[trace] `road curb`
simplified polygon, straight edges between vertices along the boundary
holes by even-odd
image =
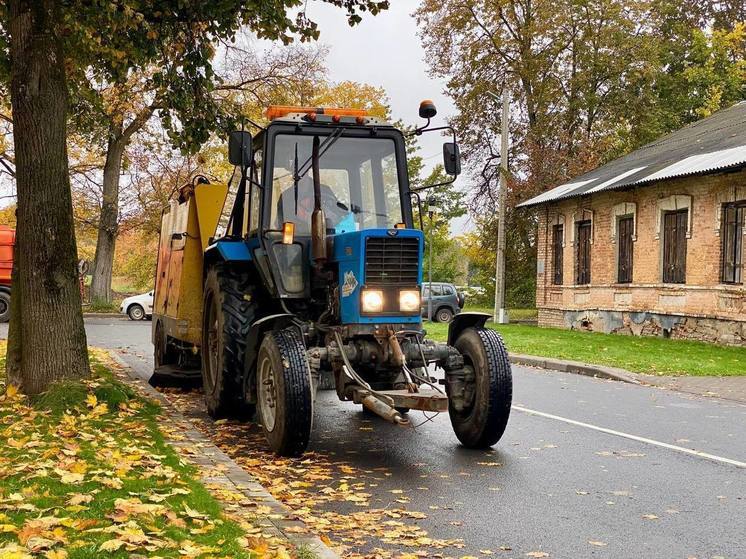
[[[114,350],[107,351],[114,361],[122,367],[128,378],[129,382],[136,390],[159,403],[167,420],[179,430],[180,438],[170,438],[169,433],[164,432],[164,437],[171,446],[181,451],[179,455],[197,467],[202,483],[208,486],[222,485],[245,496],[251,503],[269,507],[271,512],[256,524],[262,529],[282,538],[299,547],[305,547],[315,554],[318,559],[340,559],[339,555],[312,532],[306,524],[299,520],[293,511],[274,498],[259,482],[222,451],[188,419],[162,394],[137,375],[132,365],[128,363]],[[193,449],[199,449],[200,455],[192,453]],[[206,476],[204,470],[209,470]]]
[[[104,312],[83,312],[83,318],[112,318],[123,319],[121,320],[127,319],[127,316],[116,312],[112,312],[108,313]]]
[[[598,378],[614,380],[638,385],[642,384],[636,377],[634,373],[623,369],[612,367],[597,365],[574,361],[512,353],[508,355],[511,363],[522,365],[554,370]]]

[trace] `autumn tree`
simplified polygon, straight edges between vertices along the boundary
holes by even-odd
[[[124,200],[121,183],[126,152],[132,141],[161,110],[167,110],[170,102],[168,83],[155,79],[159,68],[152,66],[142,70],[129,72],[121,81],[109,82],[96,75],[86,75],[81,79],[71,111],[75,136],[92,144],[83,154],[86,159],[99,158],[101,166],[97,173],[86,173],[73,183],[88,203],[81,206],[88,225],[93,225],[85,208],[95,201],[98,211],[95,220],[97,239],[92,273],[91,300],[111,302],[111,285],[116,243]],[[223,56],[214,56],[215,86],[208,96],[216,114],[215,125],[242,115],[256,118],[268,92],[296,92],[305,90],[309,81],[318,78],[325,49],[317,45],[290,45],[280,48],[271,48],[261,53],[243,45],[246,33],[242,33],[237,44],[223,44]],[[172,66],[184,53],[184,44],[170,43],[164,50],[161,66]],[[83,164],[78,157],[77,165]]]
[[[301,11],[293,21],[287,17],[287,10],[298,6],[297,0],[282,0],[271,5],[224,0],[209,2],[140,2],[137,6],[116,2],[100,4],[73,0],[11,0],[0,5],[0,48],[4,49],[0,73],[10,84],[18,206],[17,251],[7,365],[9,381],[29,393],[39,392],[58,379],[86,376],[89,368],[77,279],[77,263],[66,143],[70,93],[82,73],[94,73],[111,82],[121,81],[131,72],[153,67],[159,68],[152,78],[156,86],[166,85],[169,100],[159,116],[172,141],[185,150],[194,150],[207,140],[213,127],[230,123],[219,122],[209,95],[215,85],[212,61],[213,41],[231,39],[242,25],[246,25],[261,38],[291,42],[293,35],[307,40],[318,37],[318,27]],[[370,0],[329,0],[346,10],[351,24],[359,21],[362,10],[374,13],[387,7],[387,3]],[[183,55],[169,65],[161,65],[168,45],[183,45]]]
[[[533,215],[513,212],[515,204],[641,145],[662,134],[746,97],[743,28],[743,3],[708,0],[560,0],[551,3],[508,0],[425,0],[416,13],[431,72],[447,80],[448,93],[453,99],[458,112],[452,122],[460,134],[467,171],[472,181],[471,204],[476,215],[483,217],[481,235],[492,235],[496,228],[494,218],[499,171],[499,107],[490,94],[507,88],[511,99],[511,146],[506,229],[516,246],[507,248],[507,270],[525,270],[526,277],[518,283],[528,286],[534,273]]]
[[[153,90],[152,73],[147,71],[132,72],[123,79],[112,83],[85,83],[85,102],[80,102],[75,109],[80,117],[78,121],[94,121],[94,128],[104,140],[101,192],[97,224],[97,241],[92,271],[91,300],[111,302],[111,284],[114,253],[118,231],[120,188],[120,180],[125,152],[133,137],[146,124],[160,104],[165,102],[165,92],[161,89]],[[174,54],[181,52],[171,45],[169,51]]]

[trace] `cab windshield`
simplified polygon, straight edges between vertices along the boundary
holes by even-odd
[[[355,138],[342,135],[322,154],[319,161],[321,189],[321,203],[325,215],[328,232],[339,233],[375,228],[392,228],[403,219],[394,140],[387,138]],[[281,134],[275,138],[274,163],[272,178],[271,224],[273,229],[281,229],[283,222],[294,222],[296,235],[310,235],[311,214],[314,206],[312,171],[308,170],[298,182],[297,190],[294,185],[294,172],[311,159],[313,136]]]

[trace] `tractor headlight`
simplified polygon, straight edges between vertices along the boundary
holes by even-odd
[[[420,290],[401,290],[399,293],[399,308],[401,312],[420,312]]]
[[[383,311],[383,307],[384,299],[382,290],[368,289],[364,289],[362,292],[362,312],[367,313],[377,313]]]

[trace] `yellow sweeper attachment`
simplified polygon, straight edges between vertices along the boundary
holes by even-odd
[[[156,363],[156,374],[159,365],[177,365],[171,351],[172,347],[197,349],[201,342],[201,320],[203,292],[204,252],[208,245],[210,237],[214,235],[227,193],[227,185],[199,183],[182,187],[178,199],[171,201],[162,216],[155,289],[153,316],[153,342],[156,348],[156,362],[159,358],[158,349],[162,350],[160,363]]]

